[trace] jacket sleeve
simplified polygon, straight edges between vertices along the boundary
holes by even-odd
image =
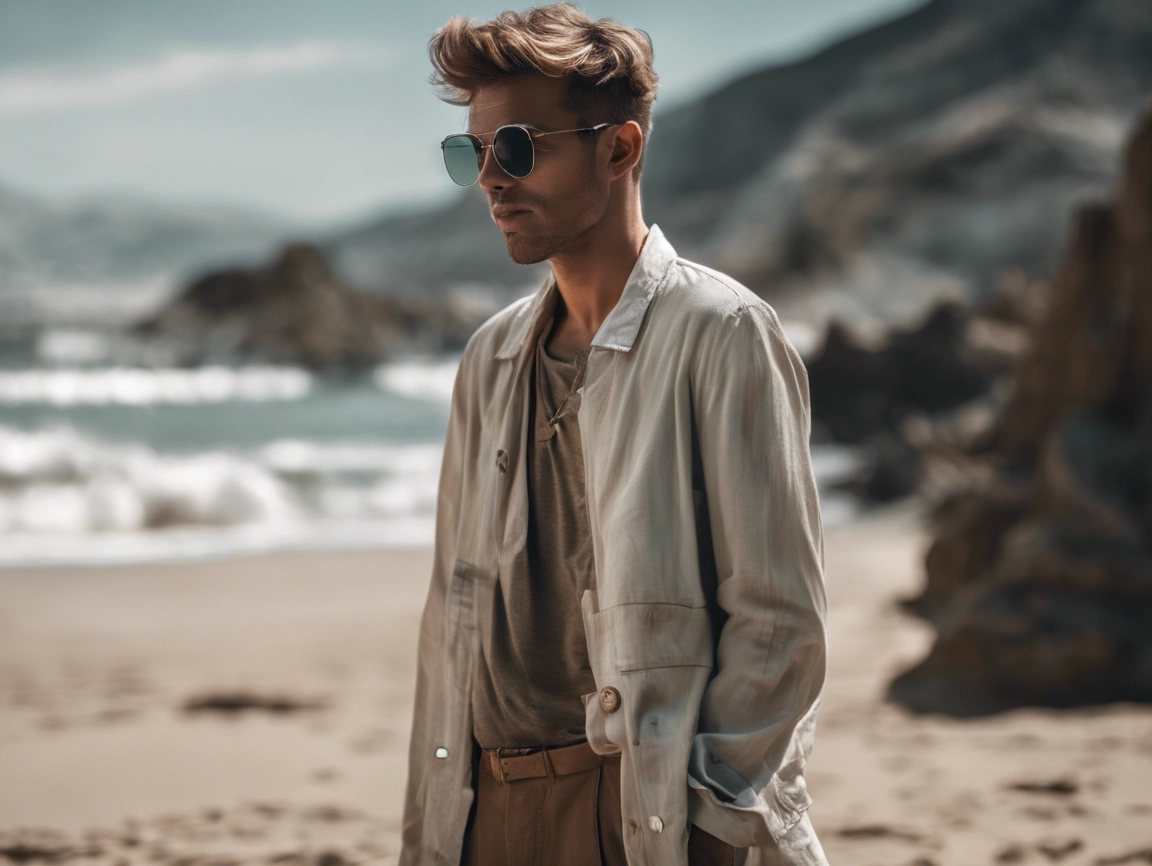
[[[807,844],[794,838],[809,804],[803,773],[814,731],[816,712],[825,677],[827,646],[821,515],[809,448],[810,414],[807,372],[798,353],[786,338],[776,314],[767,303],[749,303],[735,313],[713,321],[698,342],[692,394],[717,576],[717,602],[727,615],[718,637],[714,675],[704,692],[688,770],[690,820],[739,848]],[[820,862],[814,837],[812,857],[794,862]]]
[[[470,341],[464,353],[454,381],[449,418],[439,477],[434,536],[434,552],[430,585],[419,628],[415,698],[408,761],[408,769],[402,825],[402,848],[399,860],[400,866],[423,863],[421,849],[426,821],[443,819],[425,814],[426,789],[425,774],[432,748],[429,720],[440,715],[443,696],[445,645],[444,629],[446,593],[456,556],[458,518],[462,489],[470,405],[475,397],[469,382]]]

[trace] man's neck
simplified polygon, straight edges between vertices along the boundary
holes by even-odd
[[[562,301],[557,304],[556,323],[547,345],[555,354],[567,357],[589,346],[600,326],[618,302],[648,235],[648,228],[637,214],[636,219],[615,227],[602,223],[587,235],[580,249],[567,250],[550,260]]]

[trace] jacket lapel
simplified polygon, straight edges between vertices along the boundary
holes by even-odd
[[[630,351],[636,339],[651,300],[677,254],[657,224],[653,224],[618,301],[598,330],[590,345],[621,351]],[[521,307],[494,357],[501,359],[518,359],[520,363],[516,372],[520,374],[527,354],[533,349],[540,330],[553,311],[559,290],[552,270],[536,293],[520,300]]]

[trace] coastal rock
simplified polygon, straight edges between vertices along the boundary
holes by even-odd
[[[355,369],[374,365],[394,353],[405,351],[440,351],[461,348],[479,322],[477,316],[448,302],[370,293],[350,287],[339,278],[318,246],[308,243],[295,243],[285,246],[270,264],[250,269],[227,269],[198,278],[161,311],[135,324],[131,332],[138,337],[162,338],[176,346],[184,362],[256,360],[277,363],[294,363],[321,370]]]
[[[921,448],[907,436],[908,424],[941,416],[987,396],[997,377],[1004,374],[1020,349],[998,343],[999,337],[989,337],[988,319],[967,306],[954,301],[939,302],[919,325],[908,328],[892,328],[878,347],[866,345],[843,324],[832,321],[827,330],[824,345],[807,364],[814,440],[863,446],[863,474],[837,486],[873,501],[886,501],[907,495],[919,486]],[[1000,324],[1000,331],[1013,329],[1011,325]]]
[[[969,492],[942,511],[937,535],[927,555],[927,586],[908,607],[933,619],[939,634],[929,656],[891,682],[889,696],[913,709],[971,716],[1022,705],[1065,706],[1122,701],[1152,701],[1152,110],[1148,110],[1130,138],[1122,188],[1114,203],[1086,205],[1077,214],[1067,257],[1055,281],[1051,303],[1016,374],[1011,397],[974,451],[995,468],[995,478],[984,490]]]
[[[995,370],[967,344],[965,329],[972,317],[969,309],[953,301],[938,304],[918,327],[890,331],[882,347],[870,348],[861,344],[844,326],[834,322],[829,326],[822,351],[807,364],[813,417],[831,440],[846,443],[860,443],[879,431],[897,429],[908,415],[915,412],[937,412],[953,408],[982,395],[990,386]]]

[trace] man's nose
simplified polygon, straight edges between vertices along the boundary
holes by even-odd
[[[504,188],[515,180],[501,168],[493,153],[493,148],[491,146],[483,148],[478,182],[479,186],[486,191],[490,191]]]

